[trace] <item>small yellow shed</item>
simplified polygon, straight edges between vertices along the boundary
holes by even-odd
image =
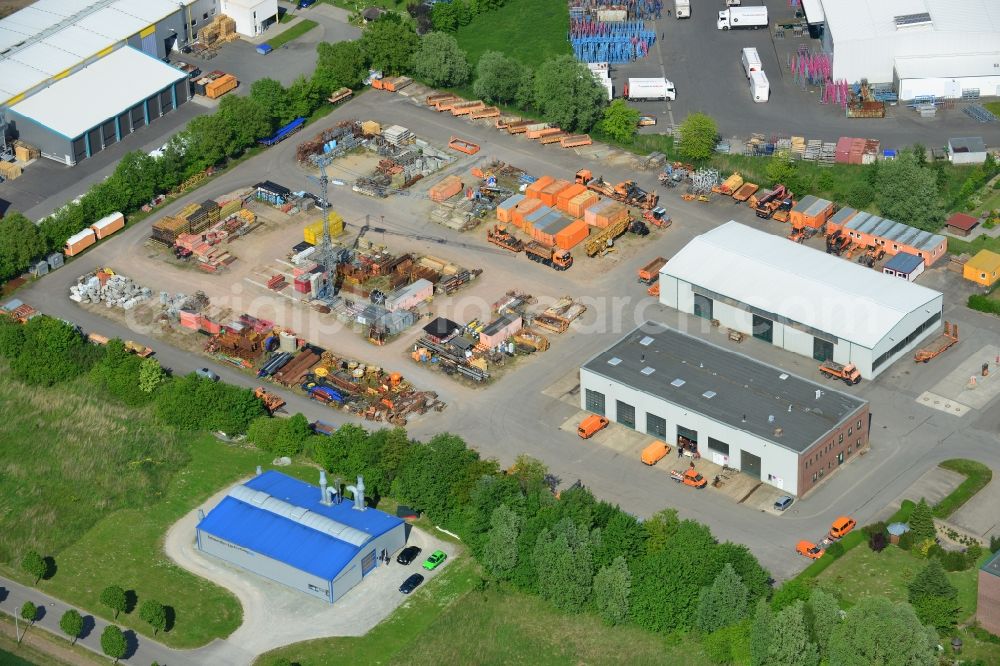
[[[990,287],[1000,279],[1000,254],[984,249],[979,252],[964,265],[963,272],[964,278],[986,287]]]

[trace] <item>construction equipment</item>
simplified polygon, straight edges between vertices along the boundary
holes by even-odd
[[[788,234],[787,238],[793,242],[802,243],[805,238],[805,232],[801,229],[794,229]]]
[[[477,154],[480,150],[480,146],[470,141],[454,136],[452,136],[449,141],[448,146],[457,151],[470,155]]]
[[[508,231],[504,225],[494,225],[492,228],[487,230],[487,240],[490,242],[513,252],[518,253],[524,250],[524,243]]]
[[[733,192],[732,197],[738,204],[746,201],[759,189],[759,186],[753,183],[745,182],[737,190]]]
[[[261,401],[265,409],[272,415],[283,407],[287,403],[281,397],[273,393],[268,392],[263,386],[255,388],[254,393],[255,397]]]
[[[149,358],[156,352],[151,348],[131,340],[129,340],[124,342],[125,349],[130,353],[134,354],[140,358]]]
[[[851,243],[853,241],[839,230],[826,236],[826,252],[829,254],[836,254],[838,257]]]
[[[858,257],[858,262],[871,268],[878,262],[882,260],[886,253],[884,247],[878,246],[869,246],[864,254]]]
[[[654,297],[659,297],[660,293],[660,284],[657,278],[647,290],[647,294]]]
[[[732,195],[744,184],[744,180],[739,172],[735,172],[723,182],[718,185],[711,187],[711,192],[713,193],[727,195]]]
[[[679,483],[692,487],[701,489],[707,487],[707,481],[695,468],[690,468],[683,472],[676,470],[670,470],[670,478]]]
[[[667,259],[662,257],[658,257],[638,270],[638,281],[645,284],[650,285],[658,280],[660,269],[667,263]]]
[[[342,101],[344,101],[352,97],[353,91],[347,87],[342,87],[332,93],[328,99],[331,104],[336,104]]]
[[[661,207],[657,207],[643,212],[643,220],[661,228],[667,228],[672,225],[672,220],[665,209]]]
[[[647,192],[639,187],[635,181],[623,181],[614,186],[599,177],[594,178],[591,171],[587,169],[581,169],[576,173],[575,182],[583,185],[600,195],[629,205],[633,205],[645,210],[650,210],[657,206],[658,196],[655,192]]]
[[[783,223],[789,221],[790,212],[795,203],[795,200],[791,198],[787,198],[782,200],[772,214],[771,219]]]
[[[915,353],[915,362],[921,362],[925,363],[939,355],[954,345],[959,341],[959,332],[957,324],[952,324],[946,321],[944,324],[944,329],[941,335],[936,338],[927,345],[919,349]]]
[[[538,351],[543,352],[549,349],[550,344],[547,338],[529,328],[525,327],[516,332],[513,337],[513,341],[517,344]]]
[[[587,185],[593,178],[592,172],[587,169],[581,169],[576,172],[575,177],[575,183],[578,184]]]
[[[623,234],[628,228],[632,218],[626,217],[613,224],[588,237],[585,246],[586,254],[591,257],[595,256],[604,250],[613,245],[614,240]]]
[[[781,204],[784,199],[791,195],[783,185],[777,185],[773,191],[762,197],[757,198],[751,197],[750,202],[756,213],[757,217],[764,219],[770,219],[771,217]],[[752,204],[756,199],[756,205]]]
[[[859,371],[854,363],[842,364],[831,361],[826,361],[819,366],[820,372],[830,377],[830,378],[843,380],[847,385],[857,385],[861,380],[861,376]]]
[[[549,248],[537,242],[532,241],[525,245],[524,249],[527,257],[533,261],[540,263],[560,271],[566,270],[571,267],[573,263],[573,259],[569,251],[558,248]]]

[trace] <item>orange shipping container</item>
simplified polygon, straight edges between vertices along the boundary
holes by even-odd
[[[528,198],[520,202],[514,209],[511,214],[511,222],[519,228],[524,228],[525,221],[524,217],[534,212],[543,205],[540,200]]]
[[[546,175],[539,178],[526,188],[525,195],[529,198],[539,199],[542,190],[554,182],[556,182],[554,178]]]
[[[237,79],[232,74],[227,74],[212,81],[205,86],[205,95],[211,99],[215,99],[236,88],[238,83]]]
[[[522,194],[516,194],[498,205],[496,211],[498,221],[505,223],[513,223],[513,213],[517,205],[526,200]]]
[[[566,208],[566,212],[570,215],[576,218],[582,218],[589,207],[599,202],[600,198],[597,194],[591,191],[585,191],[573,197],[569,202]]]
[[[609,200],[605,200],[595,204],[587,209],[584,214],[584,219],[588,225],[601,228],[605,228],[620,221],[628,216],[628,209],[622,204]]]
[[[74,256],[95,243],[96,239],[95,233],[92,229],[88,228],[70,237],[66,242],[64,253],[67,256]]]
[[[462,190],[463,186],[461,179],[456,174],[445,178],[430,189],[430,198],[434,201],[441,202],[457,194]]]
[[[99,220],[90,226],[95,231],[97,239],[103,239],[122,229],[125,225],[125,219],[122,213],[118,212],[109,215]]]
[[[582,219],[576,219],[568,226],[555,235],[555,241],[557,246],[562,249],[569,250],[587,238],[589,234],[589,227]]]
[[[587,191],[586,187],[581,184],[572,184],[557,195],[555,204],[557,208],[565,212],[568,212],[568,206],[570,201],[578,195]]]
[[[560,193],[571,186],[570,181],[560,180],[556,180],[543,188],[539,196],[540,200],[546,205],[552,207],[556,206],[556,198]]]

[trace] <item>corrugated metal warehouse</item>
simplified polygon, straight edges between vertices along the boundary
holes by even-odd
[[[890,276],[732,221],[693,239],[660,270],[660,299],[663,304],[707,319],[804,356],[846,364],[854,362],[863,378],[872,379],[934,332],[943,315],[943,294]]]
[[[961,98],[965,92],[977,91],[982,96],[1000,95],[1000,7],[996,0],[804,0],[803,5],[813,36],[822,32],[823,50],[833,54],[833,79],[856,83],[864,79],[874,83],[892,84],[903,101],[926,95],[948,98]]]
[[[406,527],[401,519],[364,505],[364,486],[360,476],[357,484],[346,489],[354,494],[354,502],[346,501],[334,487],[328,487],[321,472],[319,488],[272,470],[233,487],[224,499],[201,520],[196,528],[198,549],[259,575],[332,603],[356,585],[379,564],[381,556],[393,554],[406,544]]]
[[[38,130],[19,137],[20,126],[4,127],[14,114],[8,110],[61,83],[64,97],[48,97],[48,103],[64,103],[90,117],[107,114],[97,121],[104,123],[131,111],[127,106],[111,110],[109,98],[128,97],[132,104],[149,99],[162,92],[143,77],[153,68],[139,66],[136,59],[123,58],[116,67],[93,68],[96,64],[127,46],[158,61],[194,41],[199,30],[216,18],[221,11],[218,0],[40,0],[0,21],[0,130],[7,130],[8,135],[38,146],[46,157],[72,164],[110,144],[110,126],[93,134],[89,150],[46,150],[45,143],[33,140]],[[64,139],[77,140],[81,135],[66,136],[56,130],[43,136],[46,142],[60,144]],[[143,122],[154,120],[165,105],[166,97],[161,96],[152,113]],[[113,139],[118,141],[129,133],[118,128]],[[259,21],[265,24],[271,19],[257,11]],[[271,17],[277,12],[276,0],[268,0],[265,5],[275,7]],[[171,109],[187,100],[185,93],[184,101],[171,99]],[[135,114],[128,126],[134,128],[139,116]],[[78,76],[85,76],[84,82],[71,84]],[[120,94],[121,87],[130,90],[128,95]],[[155,75],[152,80],[158,83],[163,78]]]
[[[580,370],[581,407],[662,441],[695,450],[718,465],[728,465],[790,494],[802,496],[824,480],[827,476],[868,446],[869,412],[868,402],[784,372],[780,369],[704,341],[658,323],[647,322],[586,363]]]

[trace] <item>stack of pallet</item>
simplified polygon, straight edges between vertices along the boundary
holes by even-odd
[[[5,180],[12,180],[22,176],[22,169],[18,164],[4,161],[0,161],[0,179]]]
[[[432,200],[436,202],[442,202],[461,192],[463,184],[459,176],[453,175],[445,178],[430,189],[429,195]]]
[[[13,143],[16,159],[21,162],[27,162],[40,157],[40,150],[37,148],[17,139]]]
[[[188,220],[182,217],[165,217],[153,224],[151,238],[168,245],[173,246],[179,235],[190,232],[190,224]]]
[[[207,46],[210,46],[216,43],[224,43],[238,38],[236,31],[236,24],[234,19],[222,14],[218,14],[210,23],[204,27],[197,33],[198,41]]]
[[[793,155],[801,158],[805,152],[806,144],[805,137],[793,136],[790,139],[790,150]]]

